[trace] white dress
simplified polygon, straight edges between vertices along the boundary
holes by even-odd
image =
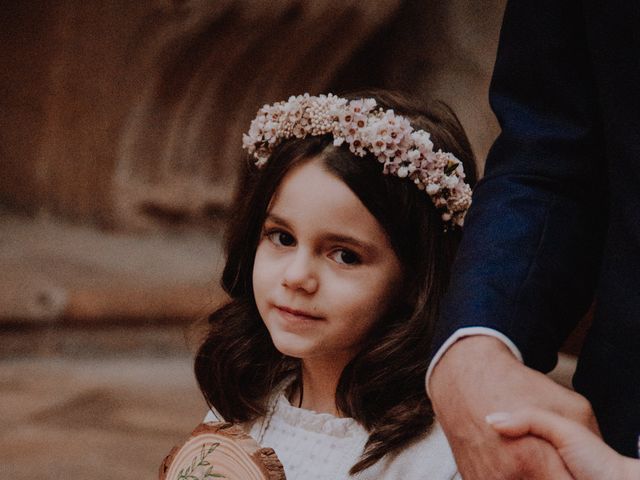
[[[370,480],[377,479],[430,480],[447,480],[460,479],[453,456],[441,427],[436,422],[429,432],[395,455],[387,455],[372,466],[351,477],[347,472],[358,460],[368,437],[367,431],[353,418],[341,418],[325,413],[319,413],[292,406],[282,391],[272,399],[266,416],[245,427],[253,438],[262,446],[274,449],[284,468],[287,480]],[[204,422],[218,421],[223,419],[210,411]]]

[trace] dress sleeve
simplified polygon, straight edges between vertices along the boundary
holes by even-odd
[[[521,0],[509,2],[506,9],[490,93],[490,102],[503,130],[491,149],[483,178],[475,188],[472,206],[466,218],[462,242],[454,266],[449,290],[443,302],[433,346],[433,353],[458,329],[478,326],[499,330],[515,344],[527,365],[542,371],[551,370],[557,360],[557,350],[590,304],[600,261],[607,200],[604,158],[596,90],[591,67],[580,1]]]

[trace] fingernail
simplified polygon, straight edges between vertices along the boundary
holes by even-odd
[[[491,425],[508,422],[511,418],[511,414],[504,412],[495,412],[486,416],[485,419],[486,422]]]

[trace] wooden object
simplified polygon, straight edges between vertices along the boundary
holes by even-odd
[[[260,447],[257,442],[240,427],[229,423],[219,422],[201,424],[192,433],[190,437],[183,445],[174,447],[160,467],[159,480],[203,480],[215,478],[223,478],[231,480],[286,480],[284,470],[273,449]]]

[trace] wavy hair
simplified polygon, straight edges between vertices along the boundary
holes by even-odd
[[[312,158],[320,157],[326,168],[350,188],[381,225],[403,266],[405,290],[392,309],[384,314],[369,333],[362,348],[342,371],[336,393],[336,405],[341,414],[354,418],[370,433],[363,454],[349,472],[354,474],[373,465],[385,455],[396,453],[428,431],[434,417],[431,404],[425,393],[424,380],[428,364],[428,352],[440,303],[449,281],[450,269],[461,234],[459,230],[445,231],[440,215],[427,195],[405,179],[381,174],[381,166],[372,156],[355,158],[345,146],[335,147],[330,136],[287,140],[278,146],[263,169],[257,170],[248,158],[226,238],[226,262],[222,276],[222,286],[231,298],[229,302],[210,315],[208,336],[200,347],[195,360],[196,377],[207,403],[215,408],[228,422],[248,422],[266,414],[267,402],[275,387],[288,377],[300,375],[300,360],[283,355],[275,348],[258,312],[253,295],[252,276],[255,255],[270,201],[285,175],[294,167]],[[469,184],[473,186],[476,180],[475,163],[470,145],[458,119],[449,107],[440,102],[422,108],[400,95],[387,92],[362,92],[349,98],[374,98],[386,109],[391,109],[409,119],[413,127],[430,132],[435,147],[452,153],[463,162]]]

